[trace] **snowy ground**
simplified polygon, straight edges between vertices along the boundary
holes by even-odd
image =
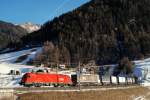
[[[23,74],[27,72],[31,71],[34,66],[20,65],[14,64],[7,64],[9,65],[5,64],[4,68],[0,63],[0,69],[4,69],[2,70],[0,70],[0,71],[4,72],[0,74],[0,88],[9,88],[16,87],[20,87],[19,83],[21,79]],[[22,73],[19,75],[10,75],[8,74],[10,70],[11,70],[15,70],[18,71],[18,70]],[[9,67],[11,66],[12,68],[12,69]],[[13,65],[12,67],[11,65]],[[7,68],[9,69],[6,69]]]
[[[22,64],[26,64],[29,60],[34,58],[37,53],[41,52],[42,48],[40,47],[36,48],[34,48],[26,50],[25,50],[14,52],[3,54],[0,55],[0,63],[4,62],[7,63],[5,62],[10,63],[15,63],[15,62],[18,58],[22,56],[27,55],[27,58],[25,59],[21,62],[18,63]]]
[[[0,75],[0,87],[3,88],[8,88],[17,87],[21,87],[19,84],[20,81],[22,76],[20,75]]]
[[[136,66],[134,70],[134,72],[136,75],[136,76],[140,77],[142,87],[143,86],[150,86],[150,58],[145,59],[140,61],[134,61]]]

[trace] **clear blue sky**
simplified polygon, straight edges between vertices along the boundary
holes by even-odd
[[[0,20],[1,20],[18,24],[26,22],[31,22],[39,24],[42,24],[47,21],[52,19],[56,16],[58,16],[62,14],[72,10],[89,1],[91,0],[0,0]]]

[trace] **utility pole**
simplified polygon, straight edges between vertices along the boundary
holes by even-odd
[[[57,80],[57,87],[58,85],[59,81],[58,77],[59,79],[58,74],[58,68],[59,64],[57,62],[56,68]]]
[[[80,60],[81,56],[81,43],[82,45],[81,41],[82,37],[81,39],[82,35],[79,39],[80,40],[79,53],[79,77],[78,75],[79,81],[79,90],[81,90],[81,83],[80,79],[81,75],[80,76],[81,72],[81,67],[80,62],[81,58]]]
[[[78,75],[79,83],[79,90],[81,90],[81,86],[80,77],[81,71],[80,60],[79,62],[79,77]]]

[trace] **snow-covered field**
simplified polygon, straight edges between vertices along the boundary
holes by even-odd
[[[34,58],[36,54],[36,53],[41,52],[42,48],[40,47],[36,48],[34,48],[26,50],[25,50],[14,52],[3,54],[0,55],[0,63],[4,62],[11,63],[15,63],[19,57],[26,55],[27,55],[27,58],[25,59],[21,62],[18,63],[22,64],[26,64],[29,60]]]

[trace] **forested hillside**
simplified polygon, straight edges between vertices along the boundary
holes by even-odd
[[[60,17],[56,18],[52,21],[46,22],[39,31],[34,32],[23,38],[23,43],[28,44],[36,44],[43,43],[46,41],[50,41],[53,48],[52,52],[46,55],[53,54],[54,51],[58,49],[61,56],[58,57],[59,62],[65,62],[64,58],[67,57],[67,61],[74,63],[80,61],[85,63],[91,60],[93,60],[100,64],[116,63],[118,60],[124,56],[128,56],[131,59],[138,59],[141,54],[149,55],[150,51],[150,0],[91,0],[91,1],[72,11],[62,15]],[[67,54],[64,53],[67,51]]]
[[[2,21],[0,21],[0,50],[7,47],[11,47],[16,48],[14,47],[19,45],[14,45],[12,44],[19,43],[20,42],[20,38],[28,33],[27,32],[27,31],[19,26],[15,25],[14,24]]]

